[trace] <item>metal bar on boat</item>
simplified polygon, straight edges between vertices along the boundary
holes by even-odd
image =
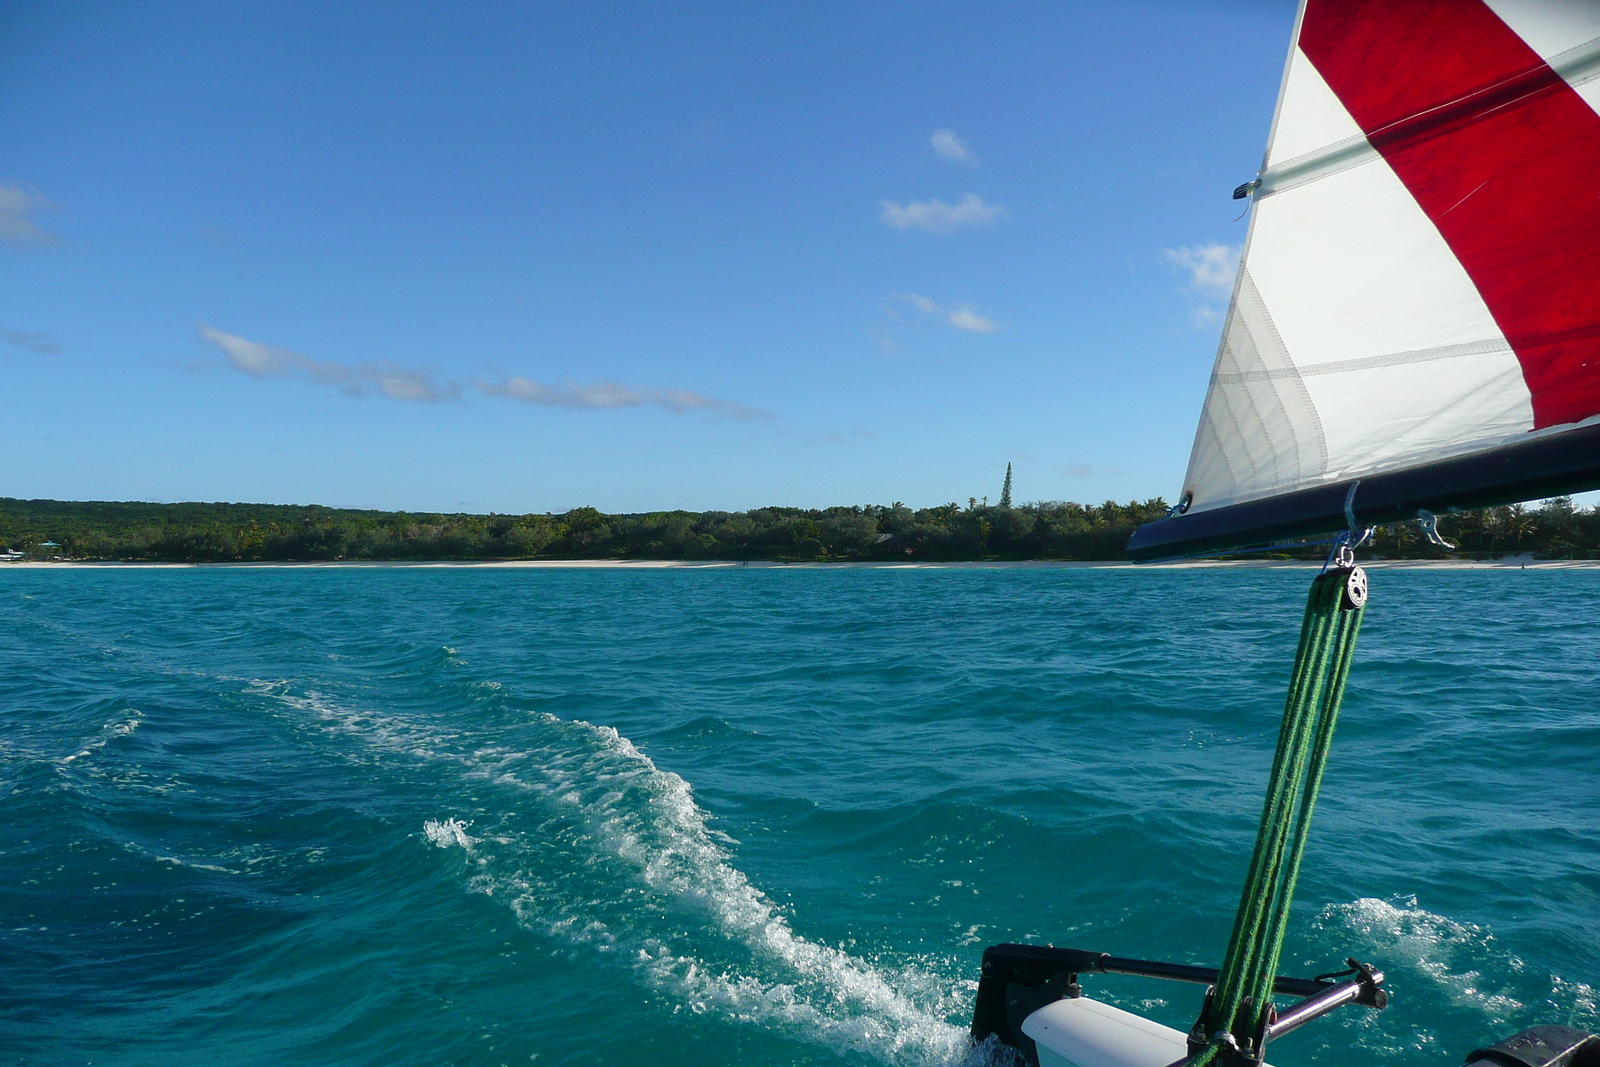
[[[1186,965],[1103,956],[1095,970],[1107,973],[1115,973],[1188,982],[1198,984],[1213,984],[1218,980],[1219,969]],[[1313,980],[1279,976],[1274,979],[1274,992],[1295,996],[1310,997],[1330,989],[1329,984]]]
[[[1269,1042],[1296,1029],[1317,1018],[1347,1004],[1362,1003],[1381,1009],[1387,999],[1378,988],[1384,977],[1381,972],[1373,971],[1356,979],[1336,985],[1280,1011],[1268,1027],[1266,1037]]]
[[[1003,970],[1007,981],[1021,981],[1025,984],[1039,984],[1057,973],[1112,973],[1204,984],[1216,983],[1219,971],[1212,968],[1118,957],[1088,950],[1031,945],[1003,944],[989,948],[984,955],[984,974]],[[1292,996],[1311,997],[1333,987],[1326,981],[1278,976],[1274,983],[1274,992]]]

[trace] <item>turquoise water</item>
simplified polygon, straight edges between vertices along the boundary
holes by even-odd
[[[397,569],[6,570],[0,577],[0,1061],[29,1064],[956,1065],[966,1056],[964,1030],[982,947],[1030,938],[1133,956],[1215,963],[1235,907],[1310,571],[678,569],[645,571]],[[1541,1021],[1600,1029],[1600,571],[1380,571],[1301,886],[1284,970],[1317,974],[1356,954],[1388,971],[1394,1004],[1382,1015],[1352,1008],[1272,1046],[1276,1064],[1459,1064],[1469,1048]],[[1101,976],[1089,991],[1187,1030],[1200,988]]]

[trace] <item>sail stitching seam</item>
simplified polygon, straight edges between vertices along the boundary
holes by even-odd
[[[1280,378],[1299,378],[1458,358],[1469,356],[1513,351],[1511,346],[1504,338],[1419,350],[1414,350],[1384,355],[1306,365],[1302,367],[1213,374],[1213,381],[1229,384]]]

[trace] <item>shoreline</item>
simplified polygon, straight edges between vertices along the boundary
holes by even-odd
[[[1293,560],[1191,560],[1137,564],[1125,561],[1016,560],[1010,561],[818,561],[636,560],[600,559],[592,560],[394,560],[190,562],[119,561],[17,561],[0,563],[0,570],[235,569],[547,569],[786,569],[949,570],[1071,569],[1154,571],[1197,569],[1301,570],[1322,568],[1320,562]],[[1506,556],[1498,560],[1374,560],[1361,562],[1365,568],[1387,570],[1569,570],[1600,569],[1600,560],[1538,560],[1526,554]]]

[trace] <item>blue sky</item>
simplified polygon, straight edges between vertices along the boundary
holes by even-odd
[[[1294,14],[1292,2],[1127,2],[1112,4],[7,4],[0,7],[0,495],[78,499],[239,500],[427,510],[558,511],[587,503],[608,511],[903,502],[918,506],[997,494],[1008,461],[1020,500],[1173,497],[1184,470],[1244,221],[1229,192],[1258,167]]]

